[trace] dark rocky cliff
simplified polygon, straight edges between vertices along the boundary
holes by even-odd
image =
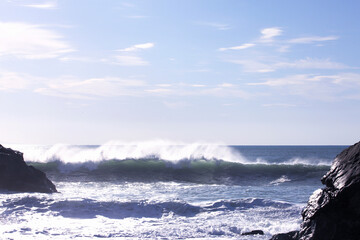
[[[55,185],[49,180],[43,172],[33,167],[26,164],[23,158],[23,154],[19,151],[15,151],[9,148],[5,148],[0,144],[0,189],[4,190],[26,192],[37,192],[48,193],[57,192]]]
[[[340,153],[335,159],[330,170],[321,180],[326,187],[323,189],[315,191],[308,201],[308,204],[302,213],[303,220],[300,231],[275,235],[271,240],[360,240],[360,142],[359,142]]]

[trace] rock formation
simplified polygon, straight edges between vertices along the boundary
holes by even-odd
[[[5,148],[0,144],[0,189],[4,190],[24,192],[35,192],[48,193],[57,192],[55,185],[49,180],[43,172],[33,167],[26,164],[23,158],[23,154],[19,151],[15,151],[9,148]]]
[[[360,142],[359,142],[340,153],[335,159],[329,172],[320,180],[327,186],[323,189],[315,191],[310,198],[307,205],[302,213],[303,220],[300,231],[276,235],[270,240],[356,240],[360,239]]]

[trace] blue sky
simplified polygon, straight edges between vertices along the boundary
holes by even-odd
[[[360,123],[360,50],[359,1],[303,1],[276,0],[272,1],[236,0],[145,0],[141,1],[103,0],[1,0],[0,5],[0,138],[1,143],[21,143],[44,144],[64,143],[75,144],[100,144],[111,140],[134,141],[160,139],[187,142],[201,141],[234,144],[350,144],[359,141]]]

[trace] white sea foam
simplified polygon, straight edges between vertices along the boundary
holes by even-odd
[[[285,175],[284,175],[279,178],[275,180],[270,182],[270,184],[277,185],[281,184],[282,183],[291,181],[291,179],[290,179]]]
[[[185,195],[182,187],[189,187],[198,190],[198,186],[186,184],[161,183],[155,184],[136,184],[128,183],[122,185],[107,183],[105,188],[103,183],[80,183],[64,182],[59,185],[60,194],[51,195],[34,193],[34,194],[25,193],[0,196],[1,203],[0,208],[1,219],[0,234],[5,238],[24,239],[66,239],[75,238],[90,239],[102,237],[112,239],[121,239],[125,238],[138,239],[146,238],[153,239],[165,238],[169,239],[190,238],[207,239],[211,238],[224,239],[231,239],[238,238],[241,233],[257,229],[263,230],[266,235],[257,237],[256,239],[269,239],[272,234],[294,230],[299,227],[301,207],[289,203],[255,198],[239,199],[234,195],[234,200],[223,200],[235,191],[223,191],[220,198],[209,198],[210,202],[205,205],[196,204],[190,200],[213,191],[221,190],[219,186],[203,186],[201,191],[189,191]],[[173,198],[172,194],[177,194],[177,199]],[[249,237],[242,237],[242,239],[254,239]],[[239,196],[243,194],[235,194]]]

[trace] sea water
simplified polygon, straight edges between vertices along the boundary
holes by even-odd
[[[333,159],[347,146],[229,146],[203,143],[187,144],[159,141],[134,143],[112,142],[97,146],[56,145],[50,146],[15,145],[9,147],[22,151],[27,163],[43,170],[56,186],[59,193],[50,194],[5,192],[0,192],[0,239],[95,239],[99,238],[122,239],[268,239],[274,234],[300,229],[301,212],[312,192],[322,187],[320,179],[328,171]],[[243,236],[241,234],[253,230],[263,230],[265,235]]]

